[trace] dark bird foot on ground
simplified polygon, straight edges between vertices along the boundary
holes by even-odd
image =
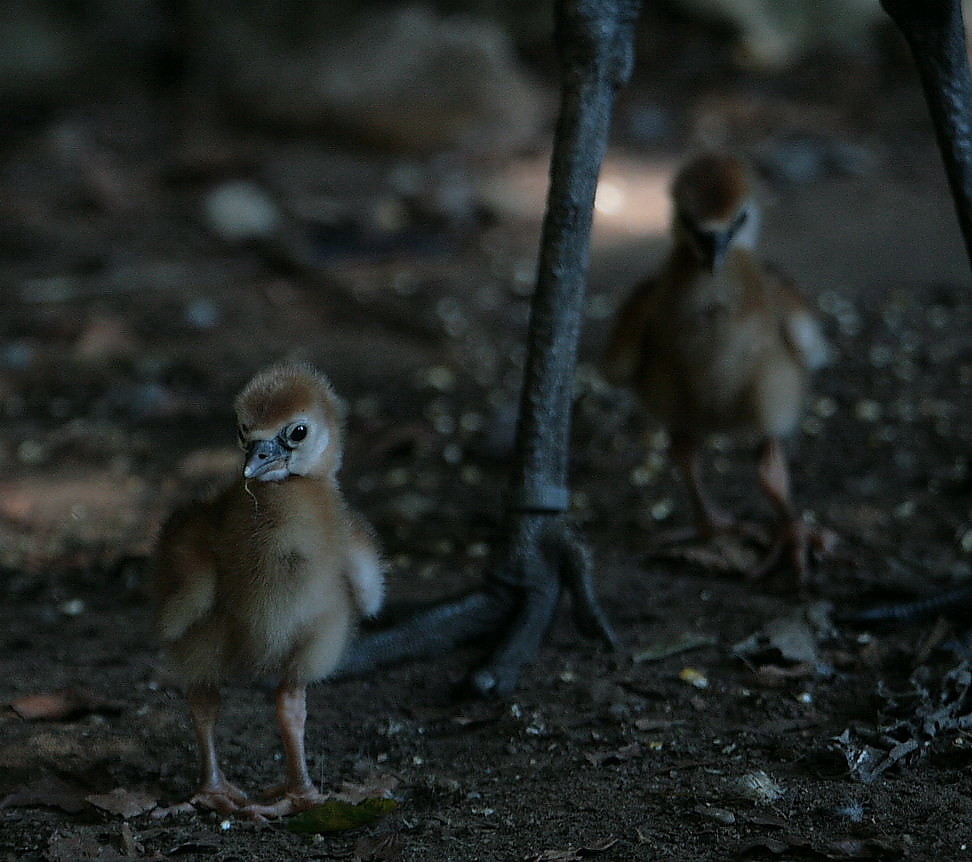
[[[468,641],[491,639],[494,644],[487,660],[471,672],[465,684],[468,690],[481,696],[504,696],[514,689],[522,667],[535,660],[565,590],[571,596],[574,621],[581,633],[616,649],[619,643],[596,597],[592,583],[590,555],[562,519],[544,514],[520,518],[504,562],[495,565],[480,590],[432,607],[389,629],[365,634],[352,644],[339,669],[339,675],[356,675],[378,667],[443,654]]]

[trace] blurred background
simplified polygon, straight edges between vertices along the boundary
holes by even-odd
[[[551,5],[491,0],[441,3],[145,0],[25,0],[0,6],[0,284],[0,469],[0,565],[9,571],[111,564],[146,553],[159,518],[175,498],[235,469],[230,403],[234,391],[261,364],[284,355],[302,355],[325,366],[348,401],[352,426],[348,481],[403,557],[443,544],[482,547],[478,537],[441,540],[424,519],[462,511],[444,487],[487,489],[480,508],[492,512],[511,444],[558,88]],[[609,317],[630,284],[653,268],[667,241],[669,179],[686,153],[703,146],[735,148],[754,161],[763,184],[766,254],[799,280],[825,312],[840,355],[817,426],[876,392],[903,355],[901,326],[934,306],[938,323],[953,322],[968,272],[911,59],[875,0],[667,0],[644,4],[634,79],[618,98],[612,144],[600,183],[580,382],[595,427],[611,429],[606,452],[620,453],[620,466],[578,453],[577,470],[610,477],[611,496],[640,458],[632,411],[603,405],[595,367]],[[873,480],[844,478],[849,496],[877,495]],[[935,348],[949,357],[963,349],[944,339]]]
[[[948,627],[839,632],[801,617],[804,597],[847,608],[938,591],[972,577],[970,273],[911,57],[874,0],[645,0],[632,82],[619,94],[597,202],[571,447],[572,516],[595,554],[598,591],[625,647],[609,656],[561,624],[511,704],[453,704],[449,690],[476,658],[468,653],[314,689],[309,743],[314,777],[326,787],[364,782],[375,769],[404,791],[399,840],[413,859],[578,859],[603,850],[609,859],[683,858],[954,858],[964,852],[970,804],[967,718],[929,747],[942,703],[927,675],[912,699],[908,675],[949,638]],[[182,703],[161,666],[141,585],[157,526],[176,503],[239,475],[232,397],[261,365],[287,356],[308,359],[329,374],[347,406],[347,448],[341,476],[347,498],[372,521],[388,559],[391,603],[451,595],[480,581],[502,539],[502,503],[513,440],[559,86],[550,4],[499,0],[411,3],[368,0],[0,0],[0,705],[49,691],[68,691],[63,721],[0,710],[0,855],[21,860],[162,857],[399,859],[396,849],[351,851],[359,835],[319,842],[231,821],[136,819],[137,811],[184,797],[192,769]],[[761,184],[764,256],[795,279],[821,311],[834,359],[819,375],[791,455],[796,504],[841,539],[802,597],[788,571],[753,584],[739,575],[757,556],[744,541],[650,550],[658,531],[689,523],[689,503],[667,460],[665,439],[630,397],[605,385],[597,368],[620,299],[657,265],[668,244],[670,179],[685,156],[702,147],[728,147],[752,161]],[[227,707],[227,763],[248,784],[271,778],[268,694],[237,687]],[[718,501],[743,517],[765,521],[748,445],[717,438],[706,452],[707,480]],[[932,710],[916,732],[902,733],[897,691]],[[848,773],[862,763],[893,776],[865,784]],[[901,775],[896,758],[932,752],[921,767]],[[121,788],[119,818],[96,806]],[[741,657],[731,645],[747,641],[762,652]],[[753,782],[775,795],[754,801]],[[129,789],[148,799],[131,810]]]

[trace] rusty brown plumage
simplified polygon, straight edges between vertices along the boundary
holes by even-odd
[[[700,480],[699,449],[707,437],[717,432],[753,432],[763,440],[758,466],[760,485],[779,515],[780,524],[774,546],[757,571],[766,571],[786,554],[803,579],[807,573],[807,544],[822,538],[807,527],[793,509],[782,439],[794,432],[802,416],[812,371],[824,364],[829,352],[816,315],[794,284],[763,264],[754,253],[759,217],[750,171],[738,156],[708,152],[686,163],[673,182],[673,246],[657,274],[636,286],[621,307],[606,351],[605,370],[609,380],[632,389],[671,436],[672,456],[687,482],[695,515],[695,528],[683,536],[707,536],[717,530],[743,529],[746,525],[716,510],[705,494]]]

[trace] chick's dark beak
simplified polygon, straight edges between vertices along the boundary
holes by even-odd
[[[727,231],[706,231],[698,234],[697,241],[704,265],[711,274],[717,271],[724,265],[731,241],[731,234]]]
[[[256,440],[248,445],[246,451],[246,459],[243,474],[246,479],[258,477],[281,465],[286,460],[290,450],[283,443],[282,439],[278,436],[268,440]]]

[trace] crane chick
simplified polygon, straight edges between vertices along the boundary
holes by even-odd
[[[803,583],[808,575],[808,553],[812,543],[824,548],[831,540],[830,535],[812,530],[794,510],[790,492],[789,472],[782,442],[798,425],[808,391],[810,373],[825,363],[829,350],[816,316],[794,285],[761,263],[754,252],[759,228],[759,213],[750,172],[740,159],[730,154],[705,153],[687,162],[673,182],[673,246],[657,275],[640,283],[620,309],[606,355],[605,370],[610,381],[633,388],[648,410],[669,431],[672,458],[686,481],[694,512],[695,528],[670,538],[707,537],[718,531],[754,532],[750,526],[718,510],[704,492],[700,476],[699,451],[705,439],[715,433],[753,431],[762,439],[758,461],[758,482],[780,517],[771,551],[750,574],[761,576],[787,557]]]
[[[321,798],[309,777],[305,757],[306,685],[333,672],[361,617],[377,613],[383,597],[382,564],[368,524],[346,506],[336,478],[342,454],[341,410],[329,381],[307,364],[286,362],[261,371],[242,390],[235,403],[240,442],[246,457],[239,479],[216,495],[176,511],[161,530],[154,559],[153,586],[158,632],[184,682],[200,756],[200,784],[191,802],[223,813],[240,810],[256,818],[282,816],[317,804]],[[276,707],[286,764],[286,782],[255,803],[223,776],[217,755],[216,734],[220,682],[232,677],[276,676]]]

